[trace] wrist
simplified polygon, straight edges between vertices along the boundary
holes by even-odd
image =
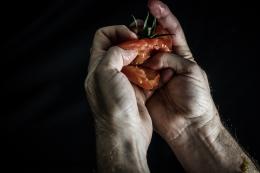
[[[135,136],[129,136],[122,135],[118,136],[108,135],[97,135],[97,139],[96,144],[97,148],[97,152],[98,168],[100,172],[108,172],[106,173],[115,172],[135,172],[139,173],[144,172],[149,172],[146,156],[147,149],[138,141],[137,140]]]
[[[97,138],[99,135],[104,141],[104,139],[108,140],[112,142],[121,141],[129,141],[133,143],[138,141],[138,147],[142,148],[143,150],[147,151],[151,138],[147,135],[147,131],[146,127],[136,120],[138,118],[132,118],[134,117],[133,113],[132,115],[128,115],[120,116],[120,118],[115,117],[107,116],[99,116],[95,117],[95,129]],[[102,118],[105,117],[107,118]]]
[[[174,152],[176,156],[188,173],[189,172],[199,172],[197,173],[209,172],[258,172],[256,167],[247,155],[239,146],[222,124],[219,118],[218,114],[214,114],[212,119],[202,126],[192,125],[186,128],[183,133],[173,140],[167,141]]]
[[[211,159],[217,157],[221,152],[220,146],[218,145],[219,135],[223,134],[224,128],[222,124],[219,119],[218,115],[216,115],[206,123],[202,125],[195,124],[191,124],[176,138],[169,138],[167,142],[175,154],[178,159],[186,170],[188,172],[210,172],[211,168],[219,166]],[[200,170],[205,167],[204,171]]]
[[[114,172],[149,172],[146,156],[148,146],[146,142],[142,136],[126,126],[125,128],[120,128],[114,125],[110,125],[102,126],[98,123],[96,123],[96,139],[97,153],[98,167],[100,172],[109,172],[107,173]]]
[[[176,134],[172,134],[170,130],[169,132],[166,139],[165,139],[172,149],[178,148],[181,146],[190,145],[194,145],[198,140],[202,141],[206,145],[211,145],[211,143],[213,143],[224,128],[221,122],[217,111],[212,111],[209,115],[201,116],[204,118],[201,118],[196,121],[191,122],[187,123],[186,127],[182,130],[182,132],[177,135]]]

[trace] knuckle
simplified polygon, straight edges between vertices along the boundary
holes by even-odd
[[[103,72],[103,68],[102,67],[104,66],[100,65],[99,65],[93,73],[93,78],[95,81],[99,80],[102,76]]]
[[[95,33],[95,37],[100,35],[103,34],[104,30],[106,30],[107,27],[101,27],[103,28],[99,28]]]
[[[107,32],[111,30],[114,26],[107,26],[105,27],[99,28],[95,33],[95,37],[98,37],[106,35]]]
[[[121,48],[117,46],[114,46],[110,48],[109,49],[106,55],[107,56],[110,58],[112,57],[121,56],[123,57],[124,55],[123,49],[121,49]]]
[[[125,30],[129,28],[125,25],[117,25],[117,27],[123,30]]]
[[[92,75],[88,75],[85,80],[84,85],[84,86],[87,96],[90,96],[92,94],[93,90],[93,82]]]
[[[198,67],[197,63],[190,61],[186,61],[189,62],[187,66],[188,71],[191,72],[196,72],[200,70],[199,65]]]
[[[129,28],[125,25],[118,25],[114,26],[115,28],[115,32],[128,32],[129,30]]]
[[[172,57],[171,56],[173,55],[166,53],[164,54],[163,55],[162,53],[161,58],[158,58],[158,62],[159,62],[161,67],[169,67],[169,61]]]
[[[107,53],[107,54],[111,55],[112,53],[112,55],[116,54],[121,53],[121,49],[117,46],[112,46],[114,47],[110,47]]]
[[[103,27],[98,29],[95,34],[96,36],[103,35],[105,35],[103,34],[109,31],[115,30],[116,32],[117,28],[119,30],[124,30],[128,29],[127,26],[123,25],[116,25],[114,26],[109,26]]]
[[[90,47],[89,52],[91,55],[93,51],[93,47]]]
[[[201,69],[201,71],[204,77],[207,78],[207,72],[206,74],[205,70]]]
[[[87,89],[89,85],[89,77],[87,76],[84,82],[84,87],[87,91]]]

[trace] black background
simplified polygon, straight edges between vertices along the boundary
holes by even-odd
[[[95,141],[92,117],[84,94],[84,80],[89,58],[89,51],[95,30],[103,26],[122,24],[129,24],[131,20],[130,14],[143,18],[147,14],[146,1],[137,0],[127,1],[112,0],[108,1],[95,0],[75,0],[71,1],[61,0],[51,1],[15,1],[1,2],[3,17],[1,22],[2,32],[1,32],[4,50],[1,54],[1,101],[1,117],[7,117],[7,123],[3,122],[4,132],[3,139],[5,146],[1,155],[14,169],[39,171],[43,169],[76,172],[95,172]],[[259,55],[258,5],[249,1],[227,1],[170,0],[166,2],[180,21],[186,34],[188,42],[197,61],[208,74],[215,102],[218,107],[222,120],[241,145],[255,160],[260,160],[260,148],[259,136],[260,126],[258,121],[259,111],[258,63]],[[152,172],[184,172],[174,155],[160,137],[154,134],[148,153],[148,162]]]

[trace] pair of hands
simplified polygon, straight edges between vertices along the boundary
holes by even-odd
[[[167,6],[160,1],[151,0],[148,4],[149,10],[157,19],[159,23],[173,35],[174,47],[174,54],[164,53],[160,53],[149,59],[146,65],[150,68],[161,71],[161,83],[159,88],[155,91],[145,91],[130,83],[126,76],[120,72],[123,66],[127,65],[136,57],[136,52],[122,49],[114,45],[130,39],[136,38],[136,35],[124,26],[111,26],[99,29],[95,35],[91,52],[91,56],[85,86],[89,103],[95,116],[96,132],[99,140],[112,140],[112,146],[116,146],[119,141],[131,140],[135,143],[142,153],[146,153],[147,149],[150,144],[153,128],[171,145],[180,146],[189,142],[190,138],[194,133],[198,133],[209,140],[214,140],[218,134],[221,125],[218,114],[211,96],[208,82],[206,74],[196,63],[188,46],[182,29],[176,17],[172,14]]]

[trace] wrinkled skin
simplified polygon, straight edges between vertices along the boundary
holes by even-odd
[[[112,136],[118,139],[121,135],[128,137],[132,140],[137,141],[142,150],[146,151],[150,142],[152,133],[152,126],[151,119],[145,106],[145,97],[143,92],[141,89],[130,83],[126,76],[120,72],[124,66],[129,64],[136,57],[137,53],[136,51],[123,50],[117,46],[111,47],[121,41],[137,38],[135,34],[129,30],[126,26],[112,26],[101,28],[96,32],[91,50],[91,56],[88,71],[88,75],[85,82],[85,86],[89,103],[94,114],[96,129],[97,134],[101,139],[96,142],[100,145],[107,142],[108,146],[110,142],[108,136]]]
[[[143,90],[130,83],[127,77],[121,71],[123,67],[129,65],[136,57],[139,51],[133,50],[125,50],[114,45],[124,41],[137,39],[135,34],[124,26],[113,26],[100,29],[96,33],[91,51],[91,57],[85,86],[89,103],[94,114],[96,131],[97,147],[97,156],[99,172],[125,172],[148,173],[149,169],[147,164],[146,157],[147,150],[152,136],[152,126],[163,138],[168,143],[187,172],[203,173],[212,172],[241,172],[241,163],[247,160],[248,166],[248,172],[259,172],[251,161],[220,122],[219,116],[211,96],[207,77],[205,73],[195,61],[186,42],[184,34],[178,21],[165,4],[160,1],[154,0],[148,0],[148,6],[150,11],[158,20],[161,26],[172,34],[174,53],[159,53],[148,59],[144,66],[155,71],[160,71],[161,80],[157,89],[150,91]]]
[[[148,6],[152,14],[157,18],[160,25],[169,31],[172,35],[174,54],[164,53],[158,54],[149,61],[146,66],[155,70],[163,70],[161,87],[154,93],[149,93],[152,95],[146,104],[147,107],[153,122],[154,127],[159,134],[167,141],[175,139],[182,135],[183,132],[200,128],[205,129],[205,133],[210,134],[211,130],[207,128],[207,123],[212,122],[216,122],[218,125],[219,119],[215,106],[211,96],[207,77],[204,71],[199,67],[195,61],[186,41],[183,31],[176,17],[172,14],[167,6],[160,1],[150,0]]]

